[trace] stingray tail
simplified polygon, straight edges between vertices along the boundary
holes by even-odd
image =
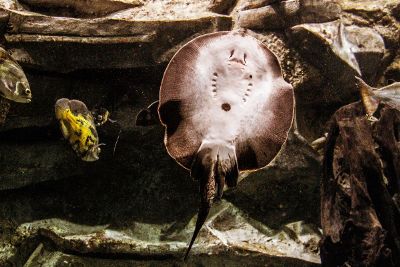
[[[209,213],[211,207],[211,203],[201,203],[201,205],[199,209],[198,215],[194,232],[191,240],[185,254],[184,261],[186,261],[188,257],[190,251],[198,234],[206,220]]]
[[[234,145],[224,145],[212,143],[203,143],[200,148],[192,165],[191,171],[191,175],[194,179],[199,181],[200,188],[201,202],[194,232],[184,258],[185,261],[198,234],[206,220],[212,204],[216,200],[221,199],[225,183],[230,187],[236,186],[239,173]]]
[[[360,93],[362,102],[366,112],[368,116],[372,116],[375,112],[378,106],[378,102],[374,97],[374,91],[373,93],[374,88],[371,87],[367,84],[360,78],[359,77],[355,77],[356,79],[356,83]]]

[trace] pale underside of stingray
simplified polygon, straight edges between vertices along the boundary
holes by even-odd
[[[264,167],[276,156],[286,139],[293,119],[294,101],[292,86],[283,79],[278,61],[275,56],[259,41],[243,32],[234,31],[230,32],[219,32],[201,36],[188,43],[176,53],[165,71],[160,91],[159,113],[161,121],[166,127],[165,144],[170,155],[180,164],[191,171],[191,176],[200,182],[201,206],[195,231],[190,248],[207,215],[213,201],[221,197],[225,183],[230,187],[236,185],[239,171],[254,170]]]

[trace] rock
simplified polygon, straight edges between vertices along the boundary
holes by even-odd
[[[370,27],[374,29],[384,38],[386,47],[388,49],[397,49],[399,46],[400,30],[400,26],[399,22],[396,18],[396,9],[399,4],[397,0],[383,0],[378,2],[371,0],[356,1],[348,0],[340,0],[339,2],[342,8],[342,18],[347,25],[357,25],[363,27]]]
[[[283,33],[275,32],[263,32],[257,33],[250,31],[247,32],[259,40],[269,48],[277,57],[280,63],[284,77],[294,88],[296,92],[319,86],[320,86],[322,81],[320,71],[301,57],[297,50],[291,48],[287,37]]]
[[[238,0],[210,0],[210,5],[209,3],[208,9],[213,12],[220,14],[228,14],[231,9],[233,8],[237,1]]]
[[[185,250],[193,228],[195,223],[194,217],[187,225],[181,228],[169,223],[162,225],[155,225],[138,221],[132,221],[127,225],[112,226],[108,225],[87,226],[60,219],[46,219],[25,223],[18,226],[12,238],[14,248],[39,246],[20,257],[28,257],[26,262],[27,266],[36,262],[48,261],[47,257],[38,251],[68,251],[73,254],[78,253],[82,255],[103,255],[113,255],[117,261],[120,255],[125,255],[125,258],[145,257],[150,260],[168,255],[167,260],[174,262],[179,261]],[[265,261],[279,255],[283,265],[288,264],[292,266],[314,266],[319,263],[318,248],[320,233],[316,227],[301,221],[287,224],[278,229],[273,229],[247,216],[235,206],[225,201],[223,201],[214,206],[204,228],[201,232],[198,240],[194,246],[188,262],[197,262],[206,255],[218,256],[226,260],[239,254],[248,259],[254,258],[258,261]],[[15,258],[9,257],[8,262],[18,263]],[[48,247],[49,241],[54,245]]]
[[[292,266],[297,267],[319,266],[319,264],[306,263],[298,260],[284,257],[275,257],[267,258],[256,254],[248,255],[239,254],[230,256],[224,255],[208,255],[192,256],[184,263],[179,259],[150,260],[130,259],[112,259],[114,260],[97,258],[88,256],[78,256],[57,251],[52,250],[39,245],[37,249],[37,255],[33,255],[30,261],[26,263],[26,267],[33,267],[45,263],[49,267],[61,267],[66,265],[64,264],[73,264],[77,266],[115,267],[120,267],[141,266],[145,267],[162,266],[166,266],[170,267],[175,266],[220,266],[225,264],[234,267],[246,266],[253,267],[269,265],[272,261],[278,267]]]
[[[351,49],[355,56],[360,68],[362,75],[370,80],[375,79],[381,64],[383,57],[385,53],[385,44],[383,38],[374,30],[369,28],[354,26],[348,26],[346,28],[348,39],[352,45]]]
[[[362,75],[368,80],[374,79],[385,51],[385,46],[382,37],[372,29],[355,26],[345,27],[339,19],[339,21],[316,24],[305,24],[294,26],[291,30],[291,38],[304,55],[311,61],[318,57],[320,60],[313,62],[324,72],[323,74],[333,82],[339,85],[338,87],[346,88],[350,88],[354,87],[354,75]]]
[[[9,14],[3,10],[0,9],[0,34],[2,35],[6,32],[7,28],[7,23],[9,19]]]
[[[286,1],[282,1],[269,5],[259,7],[259,6],[267,3],[260,3],[257,5],[251,4],[242,6],[242,11],[239,11],[239,16],[238,23],[240,27],[253,29],[266,30],[283,29],[301,23],[324,22],[335,20],[339,17],[341,10],[339,5],[334,1],[330,1],[326,0],[322,1],[309,1],[290,0]]]
[[[400,20],[400,3],[396,3],[398,4],[396,5],[392,8],[392,14],[399,22]]]
[[[152,2],[148,2],[145,6],[133,8],[104,17],[88,19],[49,16],[24,10],[5,9],[9,15],[9,29],[5,36],[6,44],[15,59],[25,66],[48,71],[67,72],[82,69],[134,68],[167,63],[177,49],[184,43],[200,33],[212,32],[219,30],[229,30],[231,26],[231,17],[214,14],[207,11],[206,6],[200,6],[187,14],[179,10],[176,2],[158,3],[153,12],[146,16]],[[43,51],[53,51],[48,53]]]
[[[397,55],[391,64],[390,64],[385,73],[386,80],[387,80],[390,82],[396,81],[400,81],[400,53],[397,54]]]
[[[359,94],[355,84],[354,76],[359,75],[357,70],[361,71],[362,77],[371,83],[380,75],[383,56],[386,51],[384,42],[381,36],[371,28],[354,26],[344,26],[340,20],[339,21],[316,24],[302,24],[293,27],[289,35],[291,42],[308,62],[312,64],[319,70],[320,74],[319,79],[310,79],[311,86],[305,88],[297,92],[297,120],[300,133],[306,137],[309,141],[314,140],[324,134],[324,125],[329,119],[333,112],[343,105],[359,99]]]
[[[305,141],[299,138],[292,132],[289,136],[288,142],[282,149],[274,161],[265,168],[250,175],[245,175],[236,189],[232,191],[225,192],[226,198],[228,200],[240,208],[246,210],[249,215],[275,229],[290,222],[300,220],[304,220],[315,225],[319,225],[319,181],[321,174],[321,157]]]
[[[29,8],[32,11],[46,12],[49,15],[59,16],[80,17],[86,17],[103,16],[118,11],[139,6],[144,4],[139,0],[70,0],[65,0],[61,1],[53,0],[18,0],[23,4]]]
[[[177,229],[169,236],[163,236],[161,227],[139,222],[133,224],[131,232],[126,229],[113,229],[106,225],[93,227],[81,225],[58,219],[48,219],[20,225],[16,231],[14,239],[14,245],[20,244],[33,237],[52,240],[59,250],[87,254],[87,253],[98,254],[110,253],[117,254],[130,254],[145,257],[152,257],[166,255],[173,255],[178,259],[184,252],[191,234],[190,229],[194,227],[195,221],[194,219],[189,222],[189,226],[182,229]],[[310,262],[319,263],[319,256],[315,255],[320,236],[319,230],[303,222],[296,222],[286,225],[279,230],[271,229],[254,220],[245,217],[243,213],[234,206],[223,200],[212,210],[210,218],[206,223],[207,227],[201,231],[199,240],[193,248],[192,255],[217,254],[222,253],[230,255],[238,251],[246,251],[250,254],[255,253],[267,255],[279,255],[304,260]],[[163,240],[151,239],[161,235]]]

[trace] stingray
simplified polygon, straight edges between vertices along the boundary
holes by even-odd
[[[160,120],[166,129],[164,142],[170,156],[182,166],[190,171],[192,177],[199,182],[201,203],[194,232],[186,253],[185,260],[209,212],[212,203],[222,197],[224,187],[236,187],[239,173],[243,171],[253,171],[265,167],[277,154],[286,140],[292,123],[294,110],[294,96],[292,86],[283,79],[279,63],[275,55],[263,44],[243,31],[232,31],[207,34],[196,38],[185,45],[176,53],[165,70],[160,90],[158,111]]]

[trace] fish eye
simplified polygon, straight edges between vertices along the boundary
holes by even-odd
[[[26,90],[25,88],[25,92],[27,95],[31,94],[31,90],[27,88]]]

